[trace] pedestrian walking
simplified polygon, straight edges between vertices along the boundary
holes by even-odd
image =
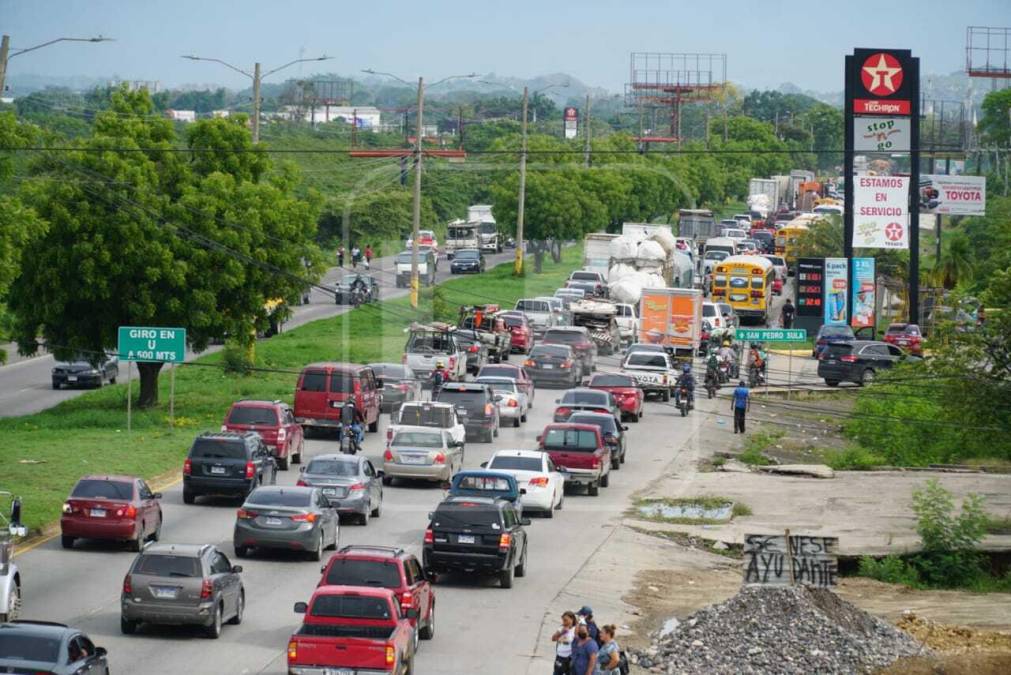
[[[561,617],[562,623],[558,630],[552,635],[552,641],[556,643],[556,655],[554,666],[553,675],[570,675],[571,669],[572,644],[575,640],[575,633],[577,621],[575,614],[570,611],[565,611]]]
[[[344,267],[345,253],[345,248],[342,244],[338,249],[337,252],[338,266],[342,268]]]
[[[576,631],[576,640],[572,643],[571,675],[597,675],[597,663],[599,647],[596,641],[590,637],[589,630],[585,624],[578,624]]]
[[[615,639],[616,626],[609,624],[600,627],[601,646],[598,653],[598,657],[599,671],[600,675],[622,675],[620,665],[622,658],[620,646]]]
[[[367,245],[364,252],[366,262],[369,267],[372,259],[374,255],[374,252],[371,245]]]
[[[790,299],[787,298],[781,312],[781,321],[783,328],[788,329],[792,328],[795,315],[795,308]]]
[[[746,414],[750,409],[750,391],[745,381],[741,380],[738,387],[734,390],[732,398],[732,409],[734,416],[734,433],[745,433]]]
[[[591,607],[583,605],[577,613],[578,623],[586,626],[592,639],[600,646],[599,629],[593,618],[593,612]]]
[[[351,248],[351,254],[352,264],[353,268],[357,268],[357,266],[361,259],[361,249],[356,245]]]

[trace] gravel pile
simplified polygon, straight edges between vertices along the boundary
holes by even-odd
[[[885,666],[900,658],[929,652],[913,638],[839,598],[828,590],[798,586],[788,587],[748,586],[725,602],[707,607],[691,615],[666,636],[655,635],[649,649],[629,652],[630,661],[649,672],[677,674],[743,673],[756,674],[861,673]]]

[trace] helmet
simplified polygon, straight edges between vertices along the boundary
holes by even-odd
[[[435,366],[437,369],[441,369],[445,368],[445,362],[441,360],[440,360],[436,362]]]
[[[691,365],[686,363],[687,364],[684,364],[682,369],[683,373],[687,374],[691,372]]]

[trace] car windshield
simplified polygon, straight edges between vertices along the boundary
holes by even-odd
[[[404,379],[411,379],[413,375],[406,366],[394,364],[371,364],[370,366],[373,370],[376,376],[385,379],[393,379],[397,378]]]
[[[524,325],[524,321],[522,317],[515,315],[507,315],[509,314],[501,316],[506,326],[511,327],[521,327]]]
[[[599,427],[603,433],[616,433],[617,429],[615,421],[613,417],[605,415],[599,415],[575,414],[570,417],[568,422],[582,424],[591,424]]]
[[[443,406],[419,405],[406,405],[401,408],[398,424],[414,426],[421,426],[441,428],[450,428],[453,422],[451,409]]]
[[[412,264],[412,253],[402,253],[397,256],[396,261],[399,264]],[[418,260],[419,264],[425,264],[426,258],[423,250],[419,249]]]
[[[476,382],[490,385],[494,392],[508,392],[512,393],[518,391],[518,386],[514,380],[508,380],[500,378],[479,377]]]
[[[608,393],[604,392],[581,390],[570,390],[565,392],[561,400],[561,404],[587,404],[607,406]]]
[[[597,447],[597,436],[595,432],[583,429],[563,429],[554,428],[546,430],[543,443],[545,448],[581,451],[594,451]]]
[[[495,234],[497,231],[497,224],[489,222],[482,222],[480,226],[480,232],[483,234]]]
[[[853,330],[847,326],[823,326],[821,330],[821,336],[830,338],[847,337],[853,337]]]
[[[463,250],[456,253],[456,258],[460,260],[478,260],[480,256],[479,252],[472,250]]]
[[[837,358],[851,353],[853,348],[850,344],[830,344],[826,350],[826,354],[828,358]]]
[[[138,558],[133,570],[134,574],[163,577],[175,577],[186,578],[202,576],[198,559],[194,557],[154,554],[144,554]]]
[[[570,331],[548,330],[545,334],[543,340],[546,342],[555,342],[569,344],[582,343],[585,339],[585,334],[580,331]]]
[[[196,440],[190,453],[190,458],[209,459],[246,459],[246,453],[244,441],[237,439],[223,439],[201,438]]]
[[[344,618],[385,620],[391,618],[389,601],[384,598],[372,597],[357,595],[324,595],[316,598],[312,605],[311,615],[318,617]]]
[[[488,507],[482,504],[471,504],[467,502],[440,505],[433,515],[432,523],[434,527],[446,526],[457,527],[491,528],[496,529],[500,528],[501,519],[498,509]]]
[[[635,352],[630,354],[625,365],[632,366],[661,368],[667,369],[668,365],[665,354],[642,352]]]
[[[785,266],[785,262],[782,257],[774,256],[765,256],[773,265],[778,267]]]
[[[449,389],[443,388],[438,395],[438,401],[448,403],[468,409],[475,410],[483,406],[488,402],[487,395],[484,391]]]
[[[458,477],[454,482],[454,489],[478,491],[509,492],[513,489],[509,479],[499,476],[475,475],[464,475]]]
[[[489,377],[494,377],[514,379],[520,376],[519,369],[515,367],[507,366],[485,366],[481,368],[479,375],[479,381]]]
[[[541,458],[517,456],[496,456],[488,466],[489,469],[498,470],[532,471],[537,472],[542,471],[542,462]]]
[[[86,479],[78,482],[70,497],[79,498],[101,498],[117,500],[131,500],[133,495],[133,483],[121,481]]]
[[[257,489],[247,498],[246,503],[267,506],[296,507],[307,507],[311,505],[311,499],[312,495],[311,491],[306,490],[290,491],[282,489],[270,488],[266,489]]]
[[[401,581],[397,563],[364,560],[346,559],[338,559],[333,562],[326,575],[326,581],[328,585],[369,586],[396,589],[400,587]]]
[[[407,351],[417,353],[447,353],[453,351],[453,340],[448,334],[436,333],[422,333],[412,335],[408,343]]]
[[[538,345],[530,353],[530,358],[540,356],[568,357],[572,351],[565,346]]]
[[[532,300],[521,300],[516,302],[515,310],[520,311],[528,311],[539,312],[550,311],[545,302]]]
[[[233,424],[252,425],[275,426],[278,422],[275,408],[247,406],[237,406],[232,408],[229,416],[228,423]]]
[[[586,272],[576,271],[571,274],[570,279],[574,280],[595,282],[599,281],[598,273],[592,272]]]
[[[635,380],[629,376],[613,374],[596,375],[591,381],[591,386],[596,387],[636,387]]]
[[[43,663],[55,663],[59,658],[62,640],[61,638],[27,634],[22,630],[0,632],[0,659],[15,661],[31,661]],[[7,672],[35,672],[35,668],[30,670],[11,670]]]
[[[359,472],[357,461],[344,460],[340,459],[328,459],[320,458],[311,460],[307,466],[305,472],[309,474],[350,477],[357,476]]]
[[[406,446],[428,448],[442,448],[442,438],[440,434],[420,432],[421,431],[402,431],[395,434],[392,443],[393,446]]]
[[[703,310],[702,317],[712,317],[717,316],[717,308],[713,305],[707,304],[703,304]]]
[[[721,261],[729,256],[728,252],[721,250],[712,250],[705,253],[705,259],[710,260],[714,260]]]

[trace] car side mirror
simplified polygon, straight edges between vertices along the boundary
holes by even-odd
[[[306,467],[307,466],[303,465],[299,467],[299,472],[301,473],[305,473],[306,469]]]
[[[433,516],[433,512],[429,512],[427,515],[427,516],[430,522],[431,521]]]
[[[377,378],[376,381],[376,388],[380,388],[384,387],[384,380],[381,378]]]
[[[539,442],[542,440],[542,437],[543,436],[539,435],[535,437],[535,440]]]
[[[482,462],[480,465],[481,468],[487,468],[488,462]]]
[[[555,404],[559,404],[560,403],[560,399],[555,399]]]
[[[160,492],[154,492],[151,497],[153,499],[162,499],[164,495]]]
[[[493,397],[493,400],[496,402],[500,402],[504,399],[503,398],[501,395],[497,395]]]
[[[527,490],[525,488],[521,488],[519,491],[519,495],[523,495],[527,494]]]
[[[298,614],[306,614],[308,607],[306,602],[296,602],[294,605],[294,612]]]
[[[433,571],[425,569],[423,573],[425,578],[431,582],[436,580],[437,574]]]
[[[108,653],[106,648],[99,646],[95,648],[94,656],[99,657],[106,657]]]
[[[532,521],[528,518],[521,518],[520,520],[520,524],[524,526],[530,526]]]
[[[628,431],[629,429],[630,428],[626,425],[624,426],[623,426],[620,428],[624,431]]]
[[[376,476],[380,478],[384,477],[386,474],[385,470],[381,469],[377,469],[379,470],[376,470]]]
[[[407,610],[405,614],[406,618],[413,620],[417,619],[419,617],[419,613],[417,609],[412,607]]]
[[[233,565],[231,568],[231,572],[237,574],[242,572],[244,568],[240,565]]]

